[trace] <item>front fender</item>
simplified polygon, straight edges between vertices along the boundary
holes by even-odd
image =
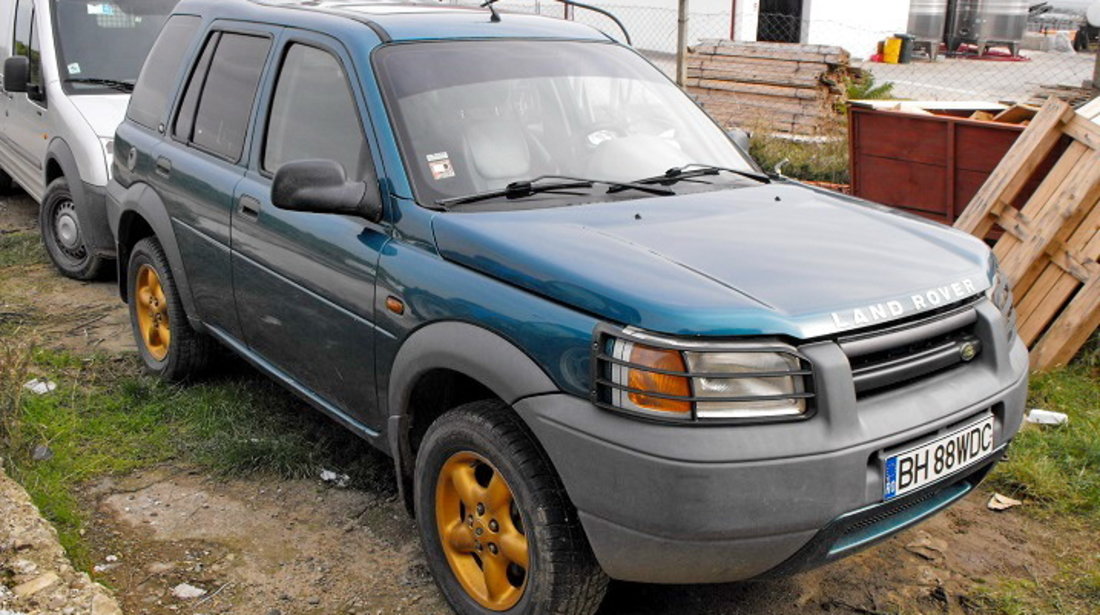
[[[388,417],[387,430],[389,449],[395,460],[399,488],[408,495],[406,481],[411,474],[414,460],[408,436],[410,399],[414,388],[421,377],[434,370],[445,369],[461,373],[479,382],[508,404],[531,396],[555,392],[559,389],[538,364],[511,342],[487,329],[463,322],[447,321],[427,325],[413,332],[401,346],[392,365],[387,398]]]
[[[86,247],[96,255],[114,257],[114,242],[108,225],[104,197],[101,187],[85,183],[80,172],[75,156],[67,143],[60,139],[54,139],[50,144],[47,151],[47,170],[51,161],[58,165],[68,182],[75,206],[75,210]],[[48,180],[44,183],[48,188]]]
[[[193,296],[176,237],[167,208],[155,190],[143,183],[135,183],[125,189],[112,181],[108,197],[112,202],[112,225],[116,230],[118,245],[118,278],[120,298],[127,301],[127,274],[130,252],[134,243],[147,233],[144,227],[150,229],[161,245],[169,262],[169,266],[184,308],[192,327],[201,332],[204,328],[196,312]]]

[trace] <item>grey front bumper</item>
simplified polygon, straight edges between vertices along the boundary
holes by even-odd
[[[808,562],[789,562],[823,531],[852,513],[882,504],[881,452],[933,436],[987,411],[995,416],[995,447],[1004,447],[1019,429],[1027,398],[1028,350],[1017,340],[1013,345],[1003,344],[971,365],[856,403],[847,360],[833,343],[802,348],[826,374],[819,395],[818,413],[811,420],[794,423],[745,426],[678,426],[642,422],[600,409],[584,400],[565,395],[532,397],[514,404],[550,456],[578,512],[598,560],[609,576],[622,580],[657,583],[705,583],[744,580],[775,570],[804,568]],[[876,538],[880,539],[913,523],[905,523]],[[996,322],[995,313],[986,313],[984,322]],[[823,552],[839,553],[827,545]]]

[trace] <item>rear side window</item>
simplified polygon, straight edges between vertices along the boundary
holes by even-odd
[[[367,144],[357,108],[346,73],[338,59],[326,51],[296,43],[287,51],[272,101],[262,167],[271,173],[287,162],[311,159],[329,159],[341,164],[349,178],[360,180],[367,157]]]
[[[192,72],[182,99],[176,120],[173,133],[176,138],[185,142],[190,142],[193,136],[194,118],[202,88],[205,83],[211,60],[221,34],[216,33],[207,41],[199,60]]]
[[[164,116],[188,46],[201,24],[201,17],[177,15],[169,19],[150,52],[132,96],[127,116],[131,120],[146,127],[156,129]]]
[[[225,33],[220,37],[210,62],[210,67],[201,90],[194,121],[192,140],[193,144],[207,151],[233,161],[240,159],[247,130],[248,122],[258,86],[270,47],[270,40],[264,37]]]

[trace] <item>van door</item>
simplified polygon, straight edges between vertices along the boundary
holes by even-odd
[[[33,0],[17,0],[15,16],[13,55],[29,57],[30,63],[30,74],[27,93],[6,94],[8,107],[4,134],[5,144],[13,154],[11,174],[37,199],[41,199],[45,191],[43,165],[49,143],[50,134],[46,110],[47,106],[41,44],[41,34],[48,26],[48,13],[38,13]],[[47,22],[39,25],[39,21]]]
[[[381,248],[388,239],[386,228],[358,217],[285,211],[272,207],[270,197],[273,174],[283,163],[311,159],[330,159],[342,164],[349,179],[375,177],[362,106],[349,78],[350,61],[338,43],[318,34],[294,33],[283,50],[281,65],[257,118],[255,132],[266,136],[255,141],[253,161],[237,191],[232,230],[234,293],[245,338],[250,348],[336,411],[377,432],[382,422],[376,411],[374,357],[374,312],[375,277]]]
[[[155,161],[154,186],[165,202],[172,220],[198,316],[206,323],[235,338],[241,335],[232,295],[230,253],[230,213],[235,189],[242,178],[248,132],[254,101],[274,37],[273,31],[253,28],[243,31],[215,26],[201,52],[180,99],[175,119],[165,130],[170,136],[154,153]]]

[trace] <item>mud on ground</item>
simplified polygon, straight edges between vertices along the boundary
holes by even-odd
[[[97,564],[92,576],[116,588],[125,613],[145,615],[240,613],[245,615],[431,613],[447,612],[423,561],[415,528],[394,496],[392,485],[370,490],[338,489],[314,480],[223,480],[185,468],[165,466],[85,486],[80,496],[90,519],[85,537]],[[974,587],[1000,578],[1045,579],[1056,573],[1059,550],[1071,541],[1015,510],[997,514],[984,508],[987,491],[971,495],[952,510],[869,551],[824,568],[783,580],[704,587],[669,587],[614,583],[601,613],[702,615],[744,613],[764,614],[928,612],[961,613],[971,611]],[[50,345],[78,352],[133,352],[127,316],[111,282],[81,283],[60,278],[47,264],[23,265],[16,274],[0,278],[0,314],[26,314],[27,321]],[[35,207],[25,198],[0,197],[0,232],[34,228]]]

